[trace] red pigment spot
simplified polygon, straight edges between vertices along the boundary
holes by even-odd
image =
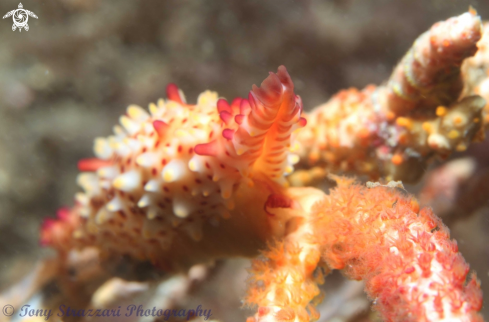
[[[122,172],[123,173],[125,169],[126,168],[122,165],[120,168],[120,172]]]
[[[207,175],[207,178],[212,181],[212,176],[211,175]]]
[[[225,169],[225,166],[221,163],[220,162],[220,167],[223,169]]]
[[[156,176],[157,174],[157,169],[156,168],[152,168],[151,172],[153,176]]]
[[[119,210],[118,213],[121,217],[126,218],[127,218],[126,214],[123,212],[125,211]]]
[[[162,162],[163,167],[164,166],[167,164],[167,160],[166,159],[162,159],[161,164]]]
[[[188,187],[184,185],[183,187],[182,187],[184,191],[188,192],[189,191]]]
[[[154,146],[155,150],[159,145],[160,143],[159,139],[158,142],[157,140]]]
[[[209,139],[211,139],[214,133],[213,132],[212,130],[209,134]]]
[[[126,165],[130,165],[132,159],[131,158],[130,156],[126,162]]]
[[[131,194],[128,198],[131,202],[135,202],[135,200],[133,196]]]
[[[203,182],[199,179],[195,179],[195,181],[197,184],[201,184]]]
[[[228,151],[225,151],[225,153],[227,156],[231,156],[230,155]]]
[[[189,154],[192,154],[193,153],[193,149],[191,146],[188,151]]]
[[[163,188],[165,192],[169,192],[169,188],[165,186]]]
[[[102,167],[104,167],[112,165],[112,162],[95,158],[90,158],[88,159],[83,159],[78,162],[78,167],[79,171],[95,171]]]
[[[187,122],[187,118],[186,118],[182,120],[182,124],[186,123]]]
[[[210,169],[210,164],[209,166],[208,162],[205,162],[205,167],[208,169]]]
[[[177,150],[178,150],[179,153],[183,152],[182,151],[182,147],[183,146],[179,145]]]

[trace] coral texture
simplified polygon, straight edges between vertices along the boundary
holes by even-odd
[[[481,20],[474,12],[468,12],[461,15],[436,24],[427,32],[420,36],[394,70],[386,85],[377,87],[371,85],[360,91],[353,89],[342,91],[325,104],[318,107],[306,117],[311,125],[297,136],[300,146],[301,166],[308,168],[315,165],[321,166],[334,172],[340,170],[369,175],[373,179],[385,177],[406,182],[415,182],[420,178],[427,163],[435,156],[446,158],[452,151],[464,151],[472,140],[483,137],[480,120],[485,101],[478,96],[469,96],[457,101],[463,87],[460,67],[464,59],[473,55],[477,50],[477,43],[481,37]]]
[[[482,307],[482,296],[479,283],[473,274],[466,282],[469,268],[458,251],[457,243],[449,239],[449,231],[428,207],[420,210],[417,200],[394,186],[376,186],[372,188],[352,184],[347,180],[339,180],[339,187],[313,205],[305,219],[306,223],[297,232],[286,237],[284,241],[264,253],[262,258],[254,261],[251,269],[252,277],[247,299],[249,303],[259,305],[258,314],[249,321],[307,321],[319,319],[314,306],[321,298],[317,283],[323,283],[323,274],[331,269],[341,269],[348,278],[367,281],[366,291],[374,301],[374,306],[381,314],[385,321],[482,321],[477,313]],[[315,270],[320,261],[320,255],[323,263]]]
[[[464,95],[471,95],[476,94],[481,96],[486,100],[485,111],[483,121],[486,128],[489,127],[489,22],[485,22],[483,26],[483,31],[481,40],[477,43],[478,51],[474,56],[464,61],[463,67],[464,85],[465,83]]]
[[[386,321],[479,321],[483,319],[475,313],[482,308],[482,294],[479,288],[479,283],[474,275],[468,278],[469,268],[458,251],[457,243],[449,239],[449,230],[429,208],[420,209],[417,201],[394,188],[385,187],[367,188],[358,186],[338,188],[329,196],[315,206],[314,220],[315,234],[320,239],[321,253],[328,266],[335,269],[342,269],[347,276],[353,279],[366,280],[366,291],[374,301],[374,305]]]

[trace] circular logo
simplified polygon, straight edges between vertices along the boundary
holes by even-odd
[[[24,11],[26,10],[18,9],[15,11],[14,18],[14,22],[17,26],[22,27],[26,25],[27,24],[27,20],[29,20],[28,15],[27,17],[27,12]]]
[[[3,307],[3,314],[6,316],[12,316],[14,313],[14,307],[11,305],[8,304]]]
[[[28,16],[24,9],[17,9],[13,17],[14,24],[19,27],[22,27],[26,25],[28,20]]]

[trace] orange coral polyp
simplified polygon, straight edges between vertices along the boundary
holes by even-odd
[[[315,205],[313,212],[313,224],[323,258],[331,268],[345,268],[345,274],[351,278],[365,280],[367,284],[367,293],[374,300],[375,306],[387,321],[435,321],[444,319],[462,321],[473,321],[479,319],[480,302],[482,297],[475,275],[465,284],[469,268],[458,251],[457,243],[450,241],[448,230],[429,209],[419,209],[419,204],[410,197],[391,188],[378,187],[369,189],[359,186],[343,187],[337,188],[324,200]]]

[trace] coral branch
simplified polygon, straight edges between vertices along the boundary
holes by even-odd
[[[331,269],[341,269],[348,278],[366,281],[368,295],[374,300],[374,306],[387,321],[483,321],[477,313],[482,308],[482,296],[479,283],[474,274],[466,281],[469,268],[458,251],[457,243],[450,240],[448,230],[428,207],[420,210],[417,201],[399,188],[399,184],[383,186],[374,183],[371,189],[353,184],[351,180],[337,178],[339,186],[325,197],[319,192],[312,189],[289,189],[289,195],[301,205],[301,220],[297,221],[298,227],[281,242],[274,245],[259,258],[253,262],[247,298],[247,303],[258,305],[257,314],[248,321],[299,321],[303,322],[317,320],[319,316],[314,307],[321,299],[317,285],[323,282],[324,275]],[[320,262],[319,253],[324,263]]]
[[[379,187],[369,189],[358,186],[342,187],[338,188],[329,196],[315,206],[313,212],[315,233],[319,238],[323,258],[332,269],[343,269],[345,274],[352,279],[366,279],[368,295],[374,300],[374,305],[387,321],[483,321],[477,313],[482,307],[482,295],[479,284],[474,273],[466,283],[469,268],[458,251],[457,243],[450,240],[447,227],[427,208],[420,210],[416,200],[393,188]]]
[[[462,79],[460,73],[460,65],[464,59],[473,55],[477,50],[475,43],[481,38],[481,21],[474,13],[469,12],[460,16],[451,18],[445,21],[434,24],[431,29],[420,36],[395,69],[385,89],[386,92],[381,94],[385,100],[385,106],[397,115],[404,115],[419,111],[426,115],[425,109],[433,109],[439,106],[446,106],[452,104],[458,97],[463,87]]]
[[[486,101],[486,103],[482,120],[486,128],[489,128],[489,22],[485,22],[483,26],[483,34],[481,40],[477,43],[478,50],[475,56],[465,60],[462,69],[465,87],[464,90],[464,95],[467,96],[476,94],[482,96]]]
[[[321,166],[331,171],[349,171],[361,174],[367,174],[374,179],[386,175],[389,179],[410,182],[418,181],[427,164],[435,156],[445,158],[453,151],[464,151],[472,140],[480,140],[483,136],[481,125],[482,111],[486,101],[477,96],[469,96],[457,102],[463,86],[460,71],[460,65],[464,59],[474,54],[477,49],[476,44],[481,36],[481,19],[471,12],[434,25],[431,30],[419,37],[410,50],[396,68],[386,86],[369,86],[360,92],[354,89],[340,92],[324,105],[320,106],[306,117],[311,125],[297,135],[300,143],[299,154],[301,158],[300,167],[309,168],[314,165]]]
[[[323,272],[316,273],[316,269],[320,259],[319,246],[314,237],[314,229],[311,222],[305,221],[314,203],[322,199],[324,195],[321,191],[310,188],[290,188],[288,194],[300,205],[296,214],[296,219],[292,221],[289,233],[284,240],[275,244],[267,251],[263,253],[263,258],[259,258],[253,261],[252,266],[249,270],[250,274],[246,304],[258,306],[257,315],[249,318],[247,322],[298,321],[307,321],[316,320],[320,317],[314,306],[321,300],[320,292],[317,284],[323,284]]]

